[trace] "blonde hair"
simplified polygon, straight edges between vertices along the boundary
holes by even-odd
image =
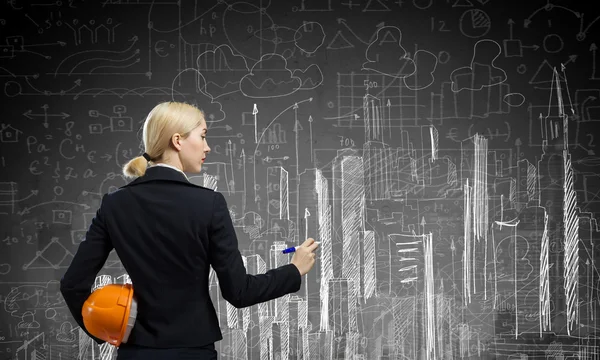
[[[176,133],[182,134],[183,139],[187,137],[191,131],[205,123],[205,119],[203,111],[193,105],[181,102],[176,102],[170,101],[157,104],[149,113],[143,125],[143,140],[145,152],[153,161],[161,160],[166,150],[170,145],[172,135]],[[136,177],[143,176],[148,166],[148,161],[141,155],[132,159],[123,166],[123,174],[127,177]]]

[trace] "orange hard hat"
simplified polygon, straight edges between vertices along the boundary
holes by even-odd
[[[86,330],[92,335],[113,345],[118,347],[121,343],[127,342],[129,335],[134,324],[137,314],[137,303],[134,297],[134,292],[131,284],[109,284],[92,292],[85,302],[82,310],[83,320]]]

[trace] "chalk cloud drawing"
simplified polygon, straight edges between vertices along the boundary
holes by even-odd
[[[403,78],[415,72],[415,64],[413,60],[409,58],[408,54],[401,44],[402,37],[402,33],[400,29],[394,26],[383,26],[377,30],[376,38],[368,45],[365,55],[367,60],[362,66],[362,69],[374,71],[383,75],[398,78]]]
[[[300,78],[294,75],[292,71],[287,66],[287,60],[281,55],[272,53],[263,55],[259,61],[253,66],[249,74],[245,75],[240,82],[240,91],[246,96],[253,98],[270,98],[286,96],[294,93],[302,87],[302,82]]]
[[[451,75],[452,85],[452,91],[458,92],[464,89],[471,90],[480,90],[484,87],[488,87],[500,84],[506,81],[507,77],[505,71],[495,65],[494,62],[501,54],[501,48],[499,44],[492,40],[480,40],[474,46],[473,58],[469,66],[459,68],[453,71]]]
[[[241,80],[249,71],[245,57],[235,54],[229,45],[224,44],[219,46],[213,50],[206,51],[198,56],[196,60],[196,64],[199,71],[205,79],[205,87],[200,89],[214,99],[217,99],[222,96],[234,93],[239,91],[239,84]]]
[[[220,102],[214,100],[212,96],[205,92],[206,81],[202,73],[197,70],[192,68],[188,68],[180,72],[173,80],[171,87],[173,101],[183,101],[200,107],[204,112],[207,123],[213,123],[223,121],[226,117],[225,113]]]

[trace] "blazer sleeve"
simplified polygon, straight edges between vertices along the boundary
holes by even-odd
[[[91,293],[91,289],[98,273],[103,266],[107,258],[113,247],[108,235],[106,227],[104,214],[107,195],[103,195],[101,204],[86,233],[85,239],[81,242],[75,255],[72,261],[60,282],[60,290],[67,306],[74,319],[83,331],[99,344],[106,342],[95,337],[88,332],[84,326],[82,313],[83,305]]]
[[[225,300],[237,308],[242,308],[274,299],[299,290],[301,285],[301,275],[295,264],[287,264],[258,275],[247,274],[241,254],[238,248],[238,241],[224,196],[219,192],[215,191],[212,217],[209,230],[209,246],[210,262],[218,277],[221,291]]]

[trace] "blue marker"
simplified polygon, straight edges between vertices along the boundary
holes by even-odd
[[[297,247],[292,247],[282,250],[282,253],[285,254],[292,253],[296,251],[299,246],[295,246]],[[320,244],[320,242],[315,242],[316,244]]]
[[[295,252],[297,247],[292,247],[282,250],[282,253],[285,254],[291,253]]]

